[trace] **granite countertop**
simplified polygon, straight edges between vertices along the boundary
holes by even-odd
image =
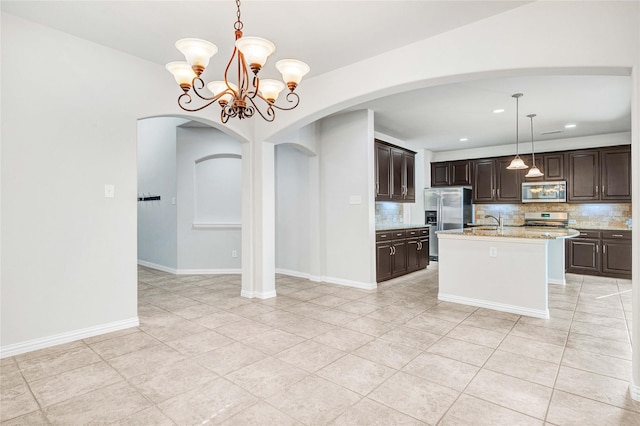
[[[605,231],[630,231],[633,229],[625,226],[616,227],[614,226],[592,226],[594,225],[581,226],[577,224],[573,225],[572,226],[576,229],[586,230]]]
[[[501,230],[497,227],[483,226],[474,227],[454,230],[440,231],[437,232],[438,236],[450,235],[470,237],[493,237],[516,238],[541,239],[553,239],[572,238],[578,236],[579,232],[575,229],[565,228],[532,227],[506,226]]]
[[[396,229],[400,229],[421,228],[428,227],[431,225],[423,224],[405,224],[399,223],[401,224],[390,224],[380,225],[376,224],[376,231],[384,231]]]

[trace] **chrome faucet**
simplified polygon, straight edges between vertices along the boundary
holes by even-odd
[[[503,218],[501,214],[500,213],[498,218],[492,215],[485,215],[485,218],[491,218],[495,220],[497,225],[497,227],[499,227],[502,232],[504,223]]]

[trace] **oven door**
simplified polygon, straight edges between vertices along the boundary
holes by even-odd
[[[566,181],[555,181],[551,182],[526,182],[522,183],[522,203],[533,203],[566,202]]]

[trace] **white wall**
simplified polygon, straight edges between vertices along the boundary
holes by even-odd
[[[295,275],[306,276],[310,274],[311,240],[310,181],[310,157],[292,145],[286,144],[276,145],[275,159],[276,201],[276,267],[279,271]]]
[[[1,286],[1,355],[5,356],[137,324],[136,215],[136,147],[137,119],[154,114],[156,108],[173,111],[171,107],[164,107],[163,96],[176,98],[162,87],[165,77],[158,65],[2,13],[1,39],[2,43],[2,125]],[[115,185],[115,198],[104,198],[104,184]]]
[[[218,130],[207,128],[178,127],[177,132],[177,237],[177,268],[179,273],[239,273],[241,266],[241,241],[240,216],[234,221],[236,226],[226,226],[214,221],[203,223],[196,213],[197,201],[195,195],[196,161],[216,154],[223,158],[209,161],[224,162],[238,162],[237,158],[224,158],[228,154],[235,156],[241,156],[241,144]],[[240,189],[241,177],[241,169],[237,168],[237,174],[229,177],[229,184]],[[237,257],[232,257],[232,251],[236,251]]]
[[[325,280],[346,283],[356,286],[375,288],[375,221],[373,149],[374,140],[373,123],[373,111],[363,110],[332,116],[322,120],[320,124],[319,142],[320,160],[321,222],[321,255],[323,263],[323,273]],[[350,197],[357,197],[361,200],[359,204],[350,204]]]
[[[176,127],[187,121],[179,118],[152,118],[138,121],[137,148],[138,182],[137,191],[139,195],[159,195],[162,199],[158,201],[139,201],[137,205],[138,219],[138,262],[173,269],[177,269],[177,213],[176,204],[171,202],[177,197],[176,180]]]

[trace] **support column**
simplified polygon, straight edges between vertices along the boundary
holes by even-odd
[[[636,184],[640,178],[640,62],[634,66],[632,73],[633,89],[631,111],[632,120],[631,137],[632,163],[632,222],[633,226],[632,235],[632,322],[631,329],[632,351],[632,375],[630,385],[630,394],[633,399],[640,401],[640,233],[639,229],[640,221],[640,185]]]
[[[276,296],[275,279],[275,145],[260,141],[252,141],[242,145],[242,266],[242,284],[241,297],[256,298],[264,299]]]

